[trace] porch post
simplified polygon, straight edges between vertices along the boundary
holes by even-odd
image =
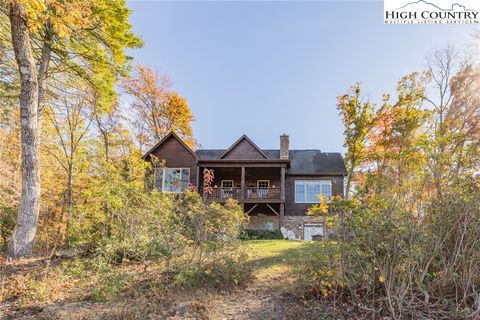
[[[197,165],[196,172],[196,187],[198,191],[199,189],[199,192],[201,188],[200,183],[200,166]],[[203,179],[202,180],[203,182]]]
[[[284,201],[285,201],[285,177],[286,171],[285,167],[281,167],[281,200]]]
[[[245,194],[245,168],[243,165],[241,168],[241,200],[244,200]]]

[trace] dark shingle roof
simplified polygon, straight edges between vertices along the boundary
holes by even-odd
[[[222,149],[199,149],[195,151],[200,160],[218,160],[219,158],[226,150]]]
[[[318,150],[290,150],[289,153],[290,167],[287,172],[291,174],[347,174],[342,155],[339,153],[325,153]],[[199,160],[217,160],[226,151],[221,149],[201,149],[196,151]],[[270,160],[278,160],[280,153],[278,149],[262,150]]]

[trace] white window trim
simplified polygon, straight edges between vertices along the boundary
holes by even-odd
[[[234,186],[234,180],[221,180],[221,188],[229,188],[231,187],[224,187],[223,183],[226,182],[231,182],[232,186],[231,188],[233,188]]]
[[[268,187],[265,188],[270,188],[270,180],[257,180],[257,188],[260,188],[259,185],[260,182],[266,182],[268,183]],[[264,188],[266,187],[261,187]]]
[[[165,169],[180,170],[188,170],[189,182],[190,184],[190,177],[191,171],[189,167],[163,167],[161,168],[155,168],[157,169],[161,169],[162,171],[162,185],[161,192],[164,193],[181,193],[177,191],[164,191],[165,189]],[[158,171],[154,170],[155,174],[155,180],[153,181],[156,181],[156,176],[157,172]]]
[[[308,184],[313,184],[320,183],[320,185],[327,183],[330,185],[330,189],[333,196],[332,187],[332,179],[328,179],[310,180],[299,179],[294,181],[295,187],[294,185],[295,192],[294,196],[295,200],[295,203],[305,203],[310,204],[319,203],[317,202],[307,202],[307,196],[306,187],[305,187],[304,192],[304,197],[303,201],[298,201],[297,196],[297,181],[301,181],[304,183],[304,187]],[[329,201],[330,203],[330,199],[326,199],[328,203]]]

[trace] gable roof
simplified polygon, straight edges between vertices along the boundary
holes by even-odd
[[[245,135],[242,135],[237,141],[219,156],[219,159],[221,159],[225,157],[228,154],[237,146],[244,141],[246,141],[257,150],[260,155],[266,159],[268,159],[267,155],[250,139]]]
[[[322,152],[318,149],[314,150],[289,150],[289,162],[290,166],[287,170],[287,174],[294,175],[346,175],[347,173],[343,158],[340,153],[328,153]],[[199,161],[228,161],[228,159],[222,159],[226,155],[238,144],[245,140],[253,146],[265,159],[257,159],[257,161],[280,161],[280,153],[279,149],[261,149],[257,146],[245,135],[241,136],[229,149],[201,149],[194,151],[187,145],[183,141],[177,134],[171,132],[147,152],[141,159],[145,159],[166,141],[170,138],[174,138]]]
[[[174,132],[172,130],[170,133],[166,135],[163,139],[154,146],[142,156],[142,159],[146,160],[148,156],[152,153],[166,141],[170,138],[172,137],[179,141],[184,148],[188,151],[196,158],[198,158],[196,153]]]

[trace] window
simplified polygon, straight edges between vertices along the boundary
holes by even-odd
[[[273,231],[273,222],[264,222],[263,225],[263,230],[268,230]]]
[[[222,180],[221,183],[221,187],[224,188],[233,188],[233,180]]]
[[[155,168],[155,187],[161,192],[182,192],[188,187],[190,178],[190,168]]]
[[[270,181],[268,180],[258,180],[257,183],[257,188],[269,188],[269,185]]]
[[[257,180],[257,195],[261,198],[266,198],[268,195],[269,189],[269,185],[270,181],[268,180]]]
[[[316,195],[322,195],[326,197],[327,201],[329,201],[332,194],[331,188],[332,186],[330,180],[295,180],[295,203],[319,203],[320,201]]]

